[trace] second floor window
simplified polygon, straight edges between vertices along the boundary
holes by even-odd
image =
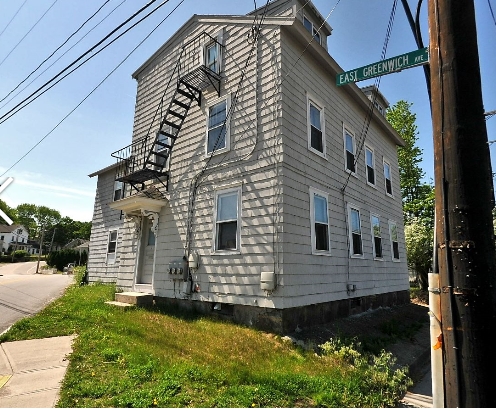
[[[390,164],[388,162],[384,161],[384,169],[385,187],[386,193],[391,196],[393,195],[392,189],[391,170]]]
[[[370,147],[366,147],[365,149],[366,165],[366,173],[367,183],[371,185],[375,185],[375,164],[374,151]]]
[[[314,150],[321,154],[325,154],[325,146],[324,117],[324,112],[322,108],[311,100],[308,98],[308,128],[309,148]]]
[[[321,37],[319,32],[318,31],[318,27],[314,27],[316,26],[305,16],[303,18],[303,24],[304,26],[311,34],[318,43],[321,44]]]
[[[120,181],[115,181],[114,186],[114,192],[113,201],[117,201],[123,198],[124,198],[124,183]]]
[[[213,42],[205,46],[205,66],[211,70],[215,73],[220,73],[220,46],[217,42]]]
[[[346,156],[345,161],[345,166],[346,170],[352,173],[355,173],[355,140],[354,136],[350,131],[345,128],[344,131],[345,153]]]
[[[207,145],[207,154],[226,148],[228,148],[227,135],[227,124],[226,120],[228,101],[226,99],[208,108]]]

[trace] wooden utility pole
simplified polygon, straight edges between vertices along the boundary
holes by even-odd
[[[441,296],[441,306],[445,387],[444,385],[445,407],[496,407],[496,394],[494,380],[496,368],[496,353],[493,335],[496,319],[495,255],[492,216],[493,199],[491,166],[482,99],[480,72],[473,0],[429,0],[429,12],[430,56],[435,168],[436,208],[436,230]]]

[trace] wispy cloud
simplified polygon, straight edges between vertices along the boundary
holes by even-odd
[[[22,178],[16,178],[15,182],[18,187],[19,185],[28,187],[35,188],[50,192],[57,195],[78,198],[76,197],[82,196],[89,197],[93,198],[95,194],[93,191],[77,189],[69,187],[62,185],[48,184],[40,183],[33,181],[26,180]]]

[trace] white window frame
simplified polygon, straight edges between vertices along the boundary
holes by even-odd
[[[357,170],[357,166],[358,162],[356,160],[356,140],[355,135],[353,131],[350,130],[352,129],[344,124],[343,125],[343,133],[344,155],[344,161],[345,171],[355,176],[357,176],[356,172]],[[352,138],[353,152],[353,165],[355,169],[356,170],[352,170],[348,168],[348,157],[347,153],[348,153],[346,141],[346,136],[348,135]]]
[[[163,166],[160,168],[164,169],[168,169],[170,161],[170,148],[165,147],[155,143],[154,151],[157,153],[161,153],[164,152],[168,153],[167,157]],[[157,139],[165,144],[171,145],[171,138],[159,132],[157,134]],[[171,125],[164,125],[163,131],[169,134],[174,134]],[[162,161],[162,157],[159,157],[156,153],[154,161],[154,162],[158,164]],[[161,167],[155,166],[157,170]]]
[[[241,254],[241,225],[242,221],[241,217],[242,213],[242,186],[237,186],[228,188],[215,190],[214,195],[213,237],[212,250],[214,254]],[[236,220],[224,220],[219,221],[217,217],[218,215],[219,199],[221,195],[237,193],[237,213]],[[219,232],[218,225],[224,222],[230,222],[232,221],[236,221],[237,225],[236,236],[236,247],[228,249],[218,249],[218,236]]]
[[[326,145],[325,122],[325,110],[324,105],[315,98],[307,93],[307,129],[308,145],[308,149],[314,153],[326,159]],[[312,147],[311,140],[311,130],[312,126],[311,121],[311,112],[310,107],[313,106],[319,111],[320,117],[320,122],[322,138],[322,152]]]
[[[224,40],[224,30],[222,29],[213,36],[217,43],[210,39],[201,46],[200,51],[200,61],[202,66],[209,67],[206,60],[208,55],[207,50],[211,45],[215,44],[217,49],[218,61],[217,60],[218,67],[216,71],[214,69],[214,73],[221,74],[223,69],[223,47],[222,47]]]
[[[381,220],[380,215],[371,212],[370,215],[371,232],[372,240],[373,252],[373,256],[374,260],[383,260],[384,254],[384,247],[382,234],[381,225]],[[378,221],[379,225],[379,231],[381,242],[381,255],[377,256],[376,244],[375,239],[376,238],[374,230],[374,219],[375,217]]]
[[[348,221],[349,243],[349,252],[350,258],[364,258],[363,239],[363,230],[361,216],[360,207],[350,203],[348,205]],[[353,234],[354,234],[352,226],[352,209],[358,212],[359,221],[360,227],[359,226],[360,244],[361,254],[355,254],[354,251]]]
[[[375,149],[368,145],[365,145],[365,175],[366,181],[369,186],[376,187],[377,175],[375,167]],[[372,184],[369,180],[369,171],[368,173],[369,166],[367,156],[367,152],[370,152],[372,156],[372,168],[374,180]]]
[[[230,117],[228,117],[230,108],[231,101],[230,94],[214,101],[208,104],[206,111],[206,124],[205,147],[205,155],[207,156],[220,154],[230,150]],[[226,105],[226,111],[225,132],[225,146],[208,152],[209,134],[209,126],[210,110],[215,106],[220,104],[225,101]]]
[[[322,45],[322,36],[318,30],[318,27],[313,23],[311,19],[309,19],[304,13],[302,22],[307,31],[309,31],[312,37],[317,41],[319,45]],[[305,25],[305,21],[307,21],[311,26],[311,30]]]
[[[114,183],[113,197],[113,201],[117,201],[123,199],[124,197],[125,184],[123,182],[115,180]],[[116,194],[118,190],[121,190],[120,194],[117,199],[116,197]]]
[[[116,263],[117,250],[118,242],[118,238],[119,230],[117,229],[110,229],[108,233],[107,244],[106,264],[108,265],[112,265]],[[115,247],[113,252],[110,252],[110,243],[115,242]],[[115,240],[115,241],[111,241],[111,236],[114,232],[116,233]]]
[[[310,211],[311,233],[311,238],[312,254],[317,255],[331,255],[331,248],[330,229],[329,206],[329,202],[328,198],[329,194],[314,188],[310,187],[309,194],[310,192]],[[316,247],[316,233],[315,226],[316,222],[315,215],[315,204],[314,200],[315,196],[317,196],[325,199],[326,203],[327,219],[327,236],[328,244],[327,243],[328,250],[318,250]]]
[[[384,181],[385,187],[384,185],[386,195],[391,196],[389,197],[394,197],[394,194],[392,180],[392,171],[391,164],[385,157],[383,160],[383,169]],[[390,182],[391,193],[388,192],[387,185],[387,181],[389,180]],[[389,179],[386,176],[386,165],[388,166],[389,170]]]
[[[391,257],[393,262],[400,262],[399,248],[398,227],[397,223],[393,220],[389,220],[388,223],[390,240],[391,252]],[[397,244],[398,252],[398,258],[395,258],[394,253],[394,242],[398,243]],[[393,241],[393,232],[392,227],[396,227],[396,241]]]

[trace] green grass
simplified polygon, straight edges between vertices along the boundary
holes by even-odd
[[[137,309],[122,311],[103,303],[114,298],[115,288],[111,285],[97,284],[83,287],[71,286],[61,298],[51,304],[37,315],[16,323],[7,334],[0,337],[0,341],[39,338],[77,334],[68,370],[62,386],[58,407],[307,407],[394,407],[411,382],[404,369],[394,371],[394,361],[386,352],[374,357],[349,342],[334,341],[322,355],[296,347],[275,335],[196,315],[157,309]],[[339,354],[340,350],[353,350],[357,353],[350,357]],[[76,275],[76,285],[82,273],[80,269]]]

